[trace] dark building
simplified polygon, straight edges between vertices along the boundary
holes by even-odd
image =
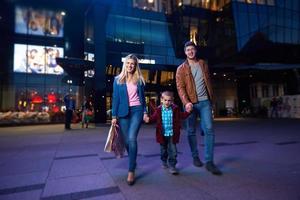
[[[0,111],[21,111],[15,117],[17,121],[19,115],[29,115],[27,111],[32,111],[31,115],[37,116],[36,112],[42,112],[47,121],[62,121],[63,97],[68,92],[76,94],[77,107],[79,108],[84,95],[93,101],[96,122],[105,122],[109,117],[113,77],[120,72],[122,65],[122,58],[132,52],[141,59],[142,72],[146,81],[146,101],[154,104],[159,102],[159,93],[167,88],[176,92],[175,76],[176,68],[184,59],[183,45],[186,40],[193,40],[198,46],[199,58],[205,59],[211,67],[214,88],[217,98],[215,105],[215,115],[226,115],[229,108],[237,113],[246,106],[258,106],[258,98],[300,93],[300,77],[299,73],[300,61],[300,22],[299,11],[300,3],[296,0],[214,0],[118,0],[39,1],[8,0],[1,4],[0,29],[2,34],[0,52],[1,59],[0,77]],[[36,118],[34,122],[42,121],[43,117]]]

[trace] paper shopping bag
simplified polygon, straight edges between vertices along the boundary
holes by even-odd
[[[112,150],[117,158],[122,158],[124,155],[125,149],[125,145],[122,135],[120,131],[120,129],[118,125],[116,125],[114,132],[114,134],[112,144]]]
[[[106,152],[112,152],[112,147],[114,134],[116,130],[116,127],[112,125],[111,124],[110,130],[109,130],[105,145],[104,150]]]

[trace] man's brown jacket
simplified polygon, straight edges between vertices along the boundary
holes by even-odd
[[[176,74],[176,81],[178,93],[184,106],[185,105],[190,102],[192,103],[196,103],[199,101],[198,100],[195,83],[194,79],[192,75],[190,67],[187,60],[185,62],[180,65],[177,69]],[[203,61],[205,60],[198,60],[200,66],[202,70],[204,81],[205,83],[208,96],[211,102],[213,101],[213,94],[211,82],[209,72],[208,65]]]

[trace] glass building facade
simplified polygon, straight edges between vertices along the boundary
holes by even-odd
[[[189,39],[198,45],[198,57],[205,59],[211,67],[217,99],[217,115],[219,111],[226,108],[226,102],[230,102],[238,109],[237,102],[241,102],[253,95],[256,87],[255,81],[262,81],[267,76],[261,76],[260,80],[254,79],[255,75],[252,71],[245,75],[240,66],[265,62],[294,63],[296,67],[300,63],[299,56],[299,49],[300,35],[299,31],[300,21],[299,11],[300,3],[296,0],[157,0],[123,0],[83,1],[41,2],[33,0],[28,1],[18,0],[13,2],[7,1],[0,9],[2,14],[0,20],[3,36],[1,41],[4,45],[0,47],[2,66],[0,70],[1,82],[1,111],[24,111],[48,113],[50,121],[63,120],[58,117],[52,117],[63,110],[63,98],[66,93],[71,92],[76,94],[78,109],[84,96],[91,98],[95,109],[95,116],[96,122],[105,122],[111,108],[111,98],[113,77],[120,72],[123,58],[130,53],[136,54],[140,59],[142,72],[146,80],[146,94],[148,103],[159,103],[159,92],[166,89],[176,91],[175,74],[177,66],[184,60],[183,44]],[[284,79],[271,80],[270,75],[267,82],[275,81],[277,85],[281,85],[280,95],[285,92],[293,94],[300,90],[290,84],[294,81],[299,82],[300,77],[298,68],[294,67],[287,74]],[[93,68],[85,68],[84,64],[73,62],[67,66],[57,62],[56,58],[68,59],[73,58],[80,60],[86,59],[92,62]],[[279,92],[270,92],[264,89],[263,96]],[[263,84],[263,88],[271,88],[272,84]],[[275,54],[278,50],[283,50],[284,55]],[[248,91],[245,95],[237,91]],[[281,83],[286,80],[286,84]]]
[[[245,1],[240,0],[232,2],[232,6],[236,31],[237,46],[240,51],[251,37],[255,36],[258,32],[262,34],[269,40],[275,43],[292,44],[300,44],[300,17],[299,12],[300,6],[300,2],[295,0],[288,0],[290,1],[282,0],[269,0]]]
[[[68,9],[63,2],[60,6],[56,6],[50,3],[41,4],[34,1],[17,1],[13,2],[5,1],[1,5],[1,27],[5,27],[2,32],[1,44],[1,64],[0,75],[1,79],[0,94],[1,98],[0,119],[0,124],[37,123],[62,122],[64,119],[64,112],[65,108],[63,100],[64,96],[68,93],[73,93],[78,97],[80,91],[78,86],[72,84],[72,79],[68,80],[68,75],[61,66],[57,63],[56,58],[62,58],[66,56],[79,56],[69,48],[77,46],[73,42],[74,39],[68,30],[71,26],[72,18],[76,19],[72,13],[68,13]],[[83,32],[83,28],[77,34],[71,33],[76,37]],[[77,27],[73,27],[75,31]]]
[[[63,77],[66,75],[62,67],[56,63],[56,57],[64,57],[64,13],[55,9],[35,8],[31,6],[21,5],[11,7],[15,14],[13,18],[14,33],[12,42],[7,50],[10,51],[11,64],[8,69],[9,85],[5,82],[2,87],[2,110],[17,111],[19,112],[13,120],[23,122],[48,122],[61,121],[64,109],[63,97],[68,92],[73,89],[62,82]]]

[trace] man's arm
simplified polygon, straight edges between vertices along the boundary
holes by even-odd
[[[209,95],[209,99],[210,97],[211,102],[214,102],[214,98],[212,86],[210,72],[208,65],[204,60],[202,63],[205,73],[204,74],[206,77],[206,85]]]
[[[186,89],[186,85],[183,79],[184,75],[182,71],[181,72],[181,67],[179,67],[178,69],[177,67],[176,76],[176,84],[178,93],[181,100],[183,104],[184,105],[185,105],[190,102],[187,95]]]
[[[177,109],[178,111],[177,112],[179,113],[180,117],[180,119],[184,120],[185,119],[191,114],[192,110],[193,109],[189,109],[183,112],[182,113],[178,107]]]

